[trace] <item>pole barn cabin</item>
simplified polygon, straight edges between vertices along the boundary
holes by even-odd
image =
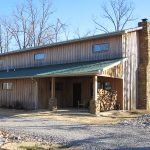
[[[10,108],[31,109],[45,109],[54,110],[62,108],[75,108],[81,106],[88,108],[90,112],[96,114],[102,111],[112,110],[116,109],[129,110],[140,108],[146,109],[150,109],[150,29],[150,23],[144,18],[137,28],[97,35],[89,37],[55,43],[48,45],[43,45],[43,46],[9,52],[0,54],[0,107]]]

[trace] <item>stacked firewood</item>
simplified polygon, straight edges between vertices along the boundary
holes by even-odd
[[[102,89],[98,89],[98,93],[97,96],[99,97],[97,97],[100,102],[100,111],[102,111],[115,110],[117,105],[117,91],[115,90],[108,90],[110,91]]]

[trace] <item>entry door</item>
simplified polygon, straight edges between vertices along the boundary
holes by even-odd
[[[78,102],[81,102],[81,83],[74,83],[73,86],[73,107],[77,107],[78,106]]]

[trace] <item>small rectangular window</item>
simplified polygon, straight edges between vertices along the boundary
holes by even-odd
[[[104,89],[107,90],[111,90],[112,88],[111,83],[109,82],[105,82],[104,85]]]
[[[45,58],[45,54],[43,53],[37,53],[39,54],[35,54],[34,57],[35,60],[43,60]]]
[[[94,53],[95,52],[108,51],[109,49],[109,43],[103,43],[101,44],[97,44],[93,45],[92,49]]]
[[[3,90],[9,90],[13,88],[13,83],[3,83],[3,87],[2,85]]]
[[[99,82],[97,84],[97,89],[103,89],[103,83]]]

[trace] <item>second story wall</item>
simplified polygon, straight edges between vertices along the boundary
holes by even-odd
[[[12,54],[0,55],[0,68],[1,70],[21,68],[31,67],[38,66],[54,64],[70,63],[75,62],[89,61],[100,60],[106,60],[116,58],[118,58],[122,56],[122,38],[121,34],[116,36],[109,36],[104,38],[94,39],[83,41],[73,42],[51,46],[44,48],[37,49],[19,52],[13,53]],[[98,44],[103,44],[108,42],[109,46],[109,50],[105,50],[97,52],[93,52],[93,45]],[[37,54],[44,54],[44,59],[39,60],[35,60],[35,55]]]
[[[136,109],[136,107],[138,96],[138,74],[139,56],[139,31],[133,31],[135,32],[131,32],[124,34],[122,40],[123,38],[122,50],[123,48],[123,57],[126,57],[127,59],[127,60],[124,65],[124,84],[123,82],[124,90],[124,108],[125,110]]]

